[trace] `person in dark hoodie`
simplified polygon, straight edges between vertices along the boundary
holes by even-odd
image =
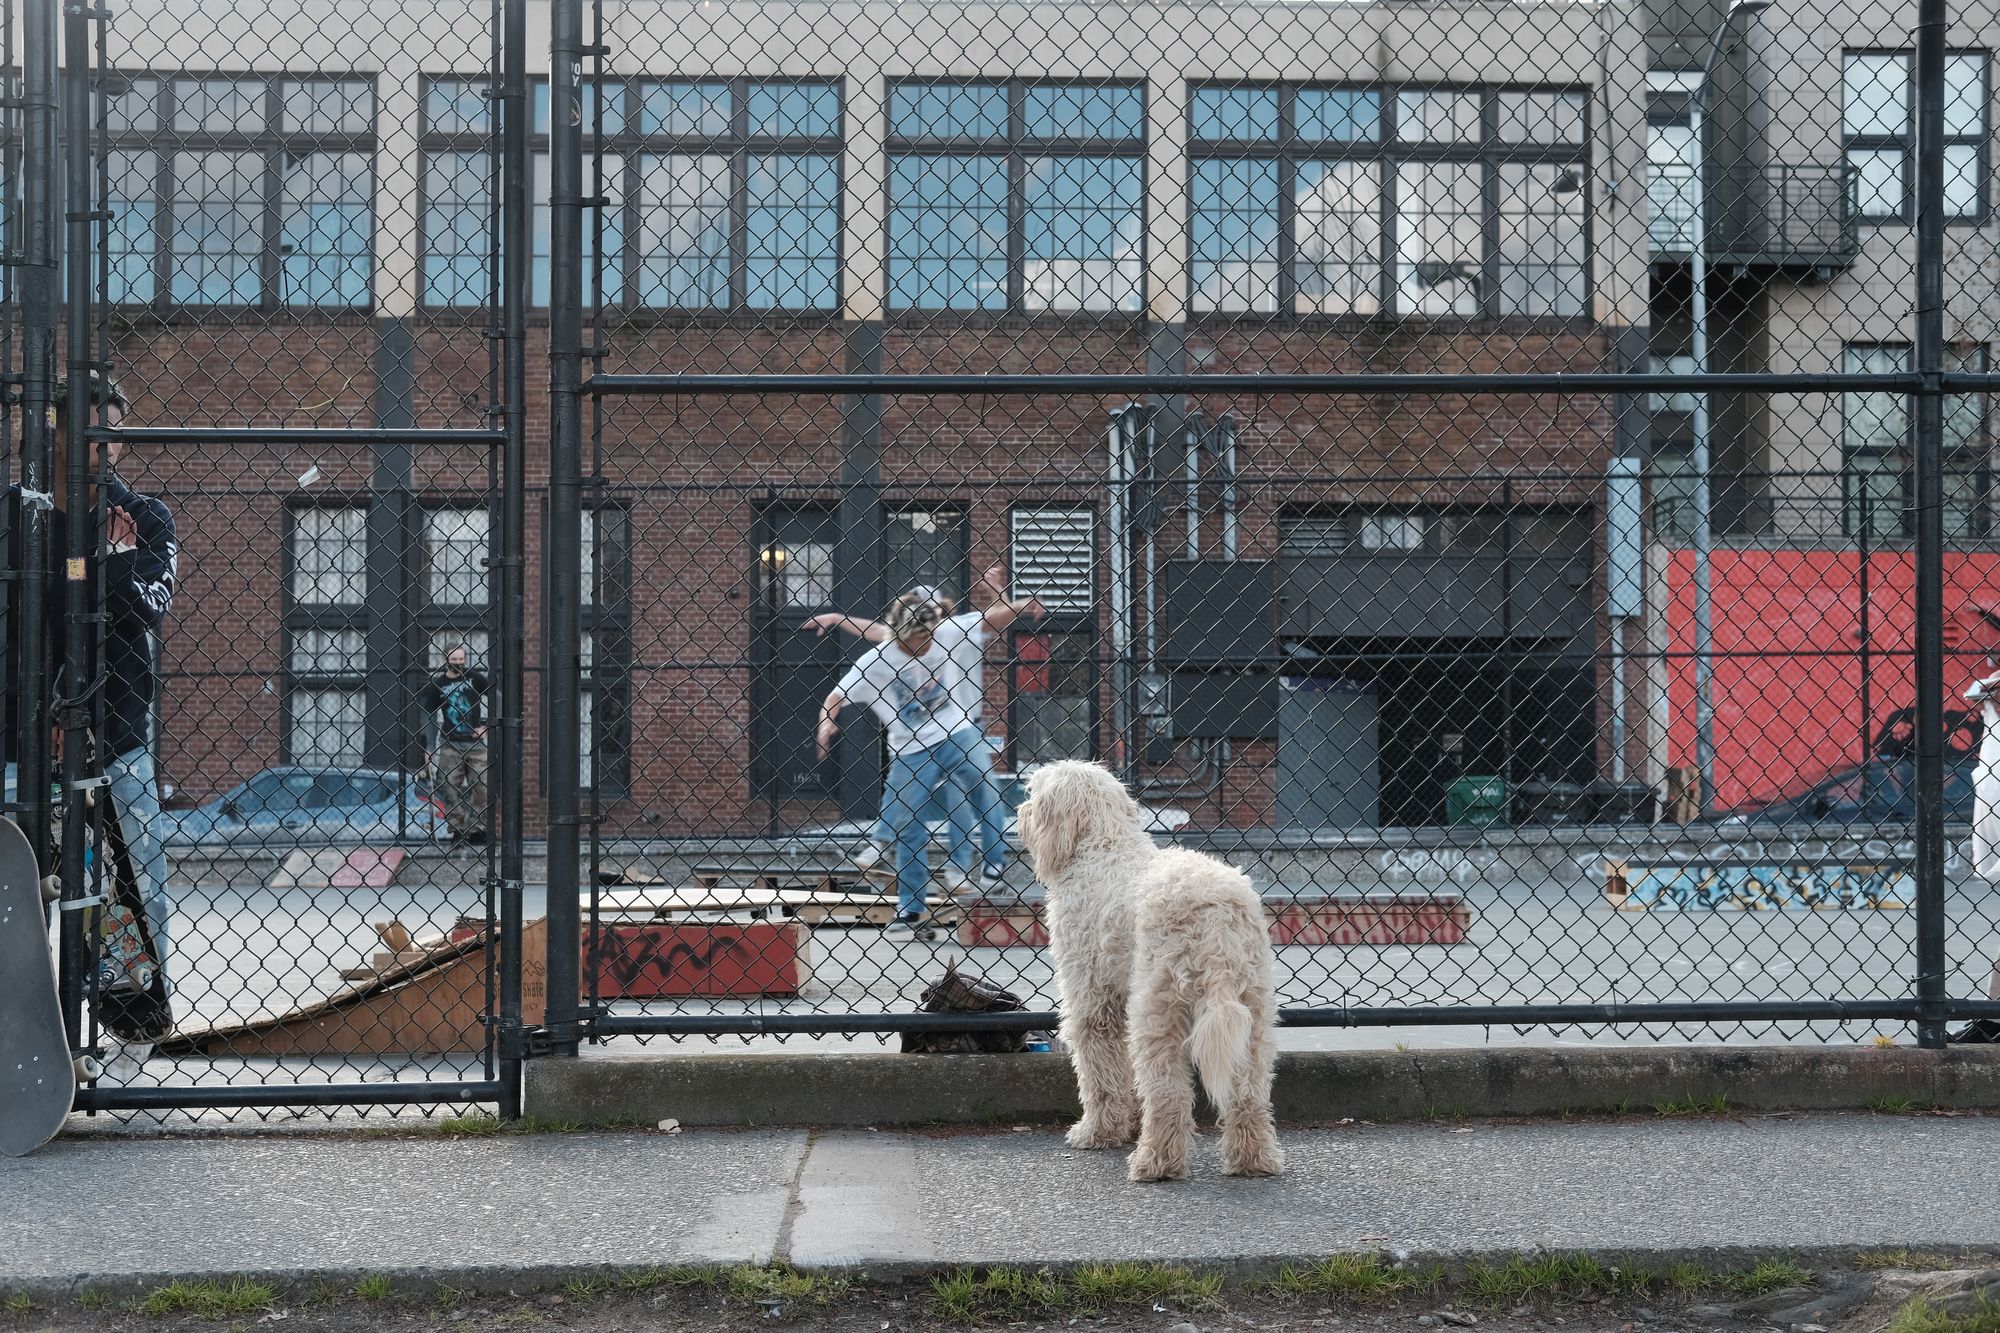
[[[48,539],[53,572],[46,587],[44,641],[53,698],[86,689],[101,676],[96,663],[66,661],[64,582],[61,575],[68,548],[68,522],[103,500],[103,525],[97,556],[103,599],[100,729],[95,744],[152,939],[160,1003],[149,1010],[141,1030],[113,1032],[126,1041],[151,1042],[171,1029],[168,993],[169,907],[166,891],[166,861],[159,835],[155,718],[159,673],[159,634],[170,611],[176,587],[178,548],[174,518],[162,501],[133,490],[111,472],[99,497],[96,479],[118,461],[117,443],[92,444],[90,458],[91,492],[79,498],[67,494],[68,385],[58,383],[51,416],[55,458],[53,494],[26,500],[49,505]],[[88,398],[105,425],[119,425],[128,403],[116,381],[91,371]],[[25,725],[51,727],[56,717],[21,718],[17,692],[6,692],[4,726],[10,795],[15,782],[16,740]],[[21,520],[22,490],[17,485],[8,490],[10,567],[24,567]],[[19,680],[18,602],[9,606],[10,679]]]

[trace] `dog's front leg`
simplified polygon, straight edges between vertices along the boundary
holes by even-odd
[[[1064,1014],[1060,1034],[1070,1050],[1083,1112],[1081,1120],[1069,1131],[1065,1142],[1077,1149],[1117,1148],[1131,1141],[1138,1116],[1132,1070],[1127,1050],[1125,1017],[1122,1007],[1105,1004]]]

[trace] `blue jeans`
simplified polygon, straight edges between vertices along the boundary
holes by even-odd
[[[166,855],[158,834],[159,801],[153,749],[150,742],[110,761],[105,769],[131,861],[163,984],[171,994],[172,986],[168,967],[170,907],[165,891]],[[17,769],[11,762],[5,766],[4,781],[6,800],[16,799]]]
[[[976,817],[988,836],[989,864],[997,865],[1003,852],[1004,811],[986,767],[984,739],[977,728],[966,728],[932,747],[892,757],[885,789],[881,823],[890,831],[896,848],[899,913],[908,918],[924,912],[929,830],[923,816],[934,795],[944,796],[948,818],[950,863],[969,872],[974,860],[973,828]]]
[[[984,733],[974,729],[956,734],[946,745],[966,735],[974,738],[968,762],[975,764],[984,775],[981,789],[975,796],[972,813],[980,829],[982,861],[986,870],[997,876],[1004,871],[1006,851],[1005,830],[1009,813],[996,783],[991,776],[992,746]],[[897,835],[886,817],[890,806],[889,784],[886,780],[880,807],[882,813],[871,831],[875,842],[886,845],[894,843]],[[948,820],[962,816],[965,809],[962,803],[951,803],[941,811],[934,799],[919,814],[927,822],[934,812],[943,814]],[[960,868],[969,870],[969,862]]]

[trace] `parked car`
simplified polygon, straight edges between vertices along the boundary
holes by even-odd
[[[1884,757],[1836,771],[1800,794],[1736,808],[1721,816],[1725,823],[1856,825],[1915,822],[1915,780],[1913,760],[1902,757]],[[1944,795],[1945,817],[1949,823],[1969,823],[1973,816],[1976,754],[1946,752]]]
[[[265,770],[219,796],[193,808],[161,812],[162,839],[169,845],[235,846],[413,842],[447,836],[443,805],[419,776],[386,770],[283,765]]]

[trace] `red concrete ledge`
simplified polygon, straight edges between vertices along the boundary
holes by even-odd
[[[1303,901],[1284,899],[1266,901],[1272,944],[1315,946],[1400,945],[1405,947],[1463,944],[1473,918],[1469,906],[1456,894],[1414,895],[1370,894],[1337,896]],[[961,947],[1046,947],[1049,939],[1041,903],[980,903],[970,906],[957,931]]]

